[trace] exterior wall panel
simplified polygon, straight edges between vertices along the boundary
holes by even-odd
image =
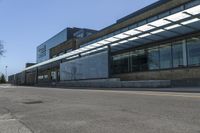
[[[62,43],[67,40],[67,29],[66,29],[62,31],[58,34],[50,39],[39,46],[37,48],[37,63],[43,62],[44,61],[50,59],[49,55],[49,53],[50,55],[49,50],[57,45]],[[40,51],[43,53],[45,54],[41,54]]]
[[[53,58],[55,56],[59,56],[60,53],[67,53],[68,50],[75,50],[76,48],[76,39],[72,39],[68,41],[61,44],[50,49],[50,58]]]
[[[100,53],[93,55],[87,56],[77,59],[63,63],[60,66],[60,75],[61,81],[68,80],[76,80],[91,79],[95,79],[108,78],[108,53],[107,51],[105,52]]]

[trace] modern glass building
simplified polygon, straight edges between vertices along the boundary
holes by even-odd
[[[46,71],[50,71],[46,73],[51,73],[54,69],[52,64],[56,64],[56,73],[57,81],[64,80],[79,80],[88,79],[111,78],[118,78],[122,80],[132,81],[139,80],[177,80],[196,79],[200,78],[200,0],[161,0],[119,20],[114,24],[98,32],[76,42],[80,48],[70,52],[27,68],[23,71],[26,73],[34,73],[35,80],[38,84],[38,77],[46,77],[50,82],[52,78],[47,78],[48,77],[52,77],[51,74],[40,74]],[[83,68],[91,70],[86,73],[82,73]],[[68,79],[60,78],[61,74],[63,78],[67,75]],[[99,74],[98,71],[102,71],[103,75]],[[89,67],[87,63],[94,64]],[[82,64],[78,64],[81,60]],[[44,66],[50,66],[45,68]],[[72,78],[70,79],[70,74]]]
[[[40,63],[49,59],[50,59],[49,54],[50,49],[68,40],[69,39],[70,39],[69,33],[72,29],[67,28],[65,29],[53,37],[48,40],[37,47],[37,63]]]
[[[74,38],[83,38],[87,36],[96,32],[95,30],[87,29],[78,28],[74,27],[75,28],[67,28],[63,30],[54,36],[43,43],[37,47],[37,63],[40,63],[44,61],[49,60],[51,56],[50,55],[50,49],[51,49],[57,46],[70,40]]]

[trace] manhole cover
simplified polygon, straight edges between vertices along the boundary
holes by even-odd
[[[22,102],[25,104],[40,104],[44,102],[40,100],[36,100],[34,101],[28,101]]]

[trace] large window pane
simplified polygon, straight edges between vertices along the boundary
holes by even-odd
[[[145,51],[143,50],[136,50],[138,51],[131,52],[131,61],[132,71],[135,72],[139,71],[143,71],[147,70],[147,55]]]
[[[130,55],[131,57],[131,62],[132,72],[136,72],[139,71],[139,64],[138,60],[137,53],[135,50],[133,53],[132,51]]]
[[[120,59],[116,57],[113,57],[112,60],[112,73],[115,74],[119,74],[120,72]]]
[[[149,70],[155,70],[159,69],[160,65],[159,58],[159,52],[158,48],[154,48],[156,49],[149,49],[148,52],[148,66]]]
[[[166,69],[175,68],[186,67],[187,65],[192,66],[199,66],[200,64],[200,37],[194,37],[187,40],[179,41],[175,42],[171,44],[166,44],[162,46],[158,47],[148,48],[150,49],[137,50],[130,52],[118,55],[113,57],[112,64],[112,72],[115,74],[144,71],[149,70],[153,70]]]
[[[129,58],[129,54],[121,54],[123,55],[114,56],[112,60],[112,70],[114,74],[125,73],[126,73],[130,70],[128,70]]]
[[[184,41],[178,41],[180,42],[176,42],[172,44],[173,58],[173,67],[175,68],[179,67],[183,67],[185,65],[184,60],[184,56],[186,53],[185,48]]]
[[[139,68],[140,71],[144,71],[148,70],[148,62],[147,53],[143,50],[139,50],[138,53],[138,60],[139,66],[140,70]]]
[[[169,45],[167,46],[161,47],[160,50],[160,68],[163,69],[171,68],[172,66],[172,61],[171,46]]]
[[[195,65],[193,66],[200,65],[200,38],[191,38],[193,39],[188,39],[187,41],[188,55],[188,64],[191,65]]]
[[[128,66],[129,62],[128,64],[129,60],[129,54],[125,54],[121,56],[121,73],[127,73],[128,71]]]

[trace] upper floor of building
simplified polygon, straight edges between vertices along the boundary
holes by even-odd
[[[78,28],[74,27],[75,28],[67,28],[63,30],[54,36],[43,43],[37,47],[37,63],[40,63],[49,59],[53,56],[50,55],[50,50],[55,47],[60,46],[58,45],[69,44],[67,42],[73,39],[80,39],[90,35],[94,33],[96,33],[96,31],[94,30],[82,28]],[[71,47],[68,49],[74,50],[76,47],[70,45],[67,47]]]

